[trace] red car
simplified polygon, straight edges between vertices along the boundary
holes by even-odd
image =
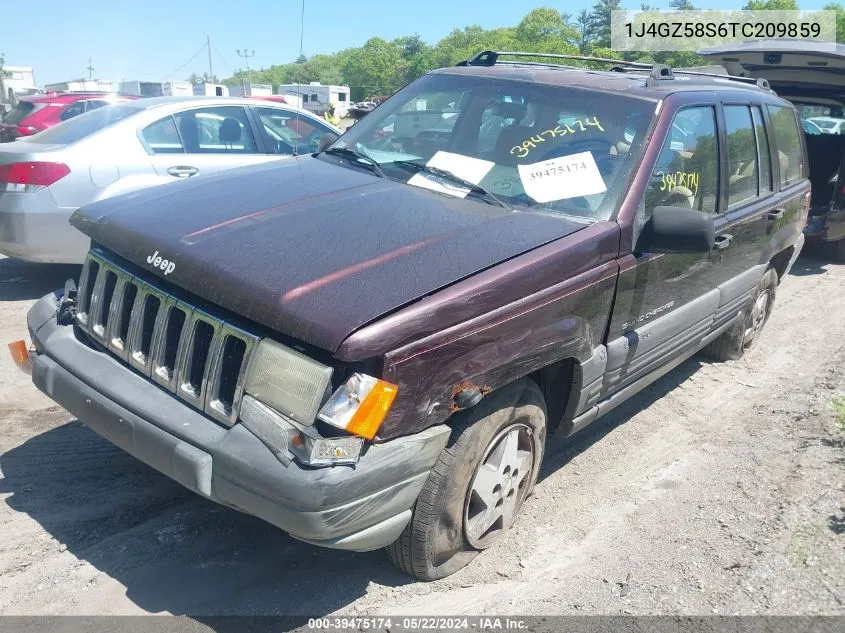
[[[17,104],[0,122],[0,143],[14,141],[17,137],[31,135],[88,111],[117,102],[140,98],[135,96],[100,92],[76,92],[72,93],[49,93],[20,97]]]

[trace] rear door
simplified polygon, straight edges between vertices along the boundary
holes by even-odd
[[[162,118],[146,126],[140,134],[148,152],[152,155],[152,163],[158,174],[165,179],[188,178],[242,166],[264,162],[276,158],[266,153],[262,137],[258,135],[246,107],[225,105],[189,109]]]
[[[724,186],[722,193],[723,222],[721,230],[722,247],[717,255],[721,272],[721,282],[719,286],[719,301],[711,331],[717,331],[732,321],[746,306],[764,273],[767,265],[767,236],[786,212],[774,197],[772,174],[772,152],[765,124],[767,113],[756,99],[727,98],[722,102],[723,137],[724,141],[721,145],[721,169]]]

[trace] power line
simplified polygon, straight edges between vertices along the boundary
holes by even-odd
[[[251,72],[249,64],[249,58],[255,56],[255,51],[253,50],[250,52],[245,48],[242,53],[240,49],[237,49],[236,52],[239,57],[243,57],[245,60],[248,75],[249,85],[250,86],[249,91],[251,95]],[[243,87],[246,89],[246,86]]]
[[[214,52],[223,63],[224,65],[229,71],[234,76],[234,71],[223,56],[219,52],[215,47],[213,42],[211,42],[211,47]]]
[[[200,48],[189,60],[179,67],[164,77],[161,81],[164,81],[180,71],[190,64],[199,54],[206,50],[207,42],[200,47]]]

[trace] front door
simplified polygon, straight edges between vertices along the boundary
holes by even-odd
[[[723,211],[724,203],[720,182],[724,179],[720,165],[721,138],[719,132],[721,114],[716,106],[710,104],[684,107],[675,114],[635,221],[643,226],[658,205],[699,210],[714,215],[717,236],[715,248],[710,253],[662,253],[636,252],[622,257],[616,300],[607,337],[607,364],[602,393],[606,397],[698,347],[711,330],[714,316],[720,304],[719,286],[733,275],[727,254],[733,245],[730,220]]]

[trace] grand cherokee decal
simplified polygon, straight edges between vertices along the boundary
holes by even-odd
[[[671,301],[666,304],[652,310],[635,318],[628,322],[622,324],[622,329],[623,331],[633,327],[649,319],[674,307],[675,301]]]

